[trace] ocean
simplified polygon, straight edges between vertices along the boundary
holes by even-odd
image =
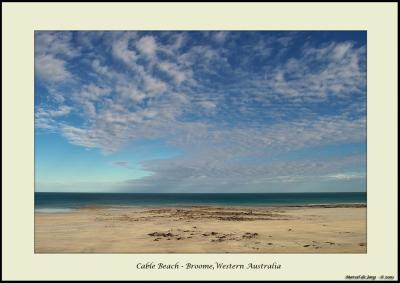
[[[123,206],[149,207],[178,206],[184,207],[193,206],[215,205],[228,206],[291,206],[321,204],[350,204],[357,203],[366,204],[366,193],[360,192],[338,193],[195,193],[116,193],[49,193],[35,192],[35,210],[42,211],[70,210],[71,209],[92,206],[110,206],[114,207]]]

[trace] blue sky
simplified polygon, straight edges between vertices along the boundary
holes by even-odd
[[[274,32],[260,31],[164,32],[59,32],[37,31],[35,35],[35,173],[36,191],[73,192],[181,192],[189,193],[258,192],[305,192],[366,191],[366,32]]]

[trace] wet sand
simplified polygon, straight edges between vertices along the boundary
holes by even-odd
[[[35,213],[35,253],[42,253],[366,253],[366,205],[321,205],[301,207],[221,207],[153,208],[128,208],[88,207],[65,213]]]

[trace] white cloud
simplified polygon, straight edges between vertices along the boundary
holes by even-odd
[[[201,101],[197,103],[202,107],[207,110],[211,110],[215,108],[216,108],[216,104],[214,102],[210,101]]]
[[[164,61],[164,62],[159,63],[159,68],[173,78],[175,83],[179,85],[180,84],[186,79],[186,75],[184,72],[180,71],[179,67],[176,64],[169,62]]]
[[[49,84],[60,83],[73,78],[71,73],[67,70],[67,60],[80,56],[80,49],[76,47],[72,44],[72,32],[43,32],[37,31],[35,34],[35,74],[43,81]]]
[[[258,81],[254,83],[262,84],[268,92],[277,94],[288,97],[303,97],[307,99],[314,97],[318,97],[326,99],[330,96],[337,96],[342,97],[354,93],[361,93],[365,88],[366,74],[362,65],[365,60],[365,50],[363,47],[359,48],[355,48],[349,43],[333,43],[325,47],[320,48],[305,46],[303,50],[304,57],[300,58],[291,58],[282,66],[266,69],[266,74],[263,82]]]
[[[139,90],[137,88],[135,85],[126,84],[116,85],[116,91],[123,97],[125,97],[133,101],[134,102],[139,102],[146,98],[147,97],[146,94]]]
[[[326,176],[327,179],[340,180],[344,180],[349,181],[349,180],[365,178],[365,174],[357,173],[337,173],[339,174],[335,174]]]
[[[109,76],[110,72],[112,72],[107,66],[103,66],[100,61],[99,59],[94,59],[92,63],[92,67],[94,71],[98,74],[102,75],[103,76]]]
[[[64,105],[62,106],[58,109],[54,110],[51,110],[48,112],[50,116],[54,117],[63,116],[69,114],[71,112],[72,108],[68,106]]]
[[[353,47],[351,43],[347,42],[344,43],[336,45],[333,50],[333,58],[339,60],[343,59],[347,52],[351,50],[352,46]]]
[[[68,106],[62,105],[64,106],[61,106],[57,109],[50,109],[38,107],[35,112],[35,126],[36,128],[45,129],[53,132],[57,130],[58,126],[58,122],[54,119],[64,116],[68,115],[71,112],[72,108]]]
[[[130,37],[128,36],[124,36],[112,43],[112,53],[114,57],[122,61],[129,66],[132,66],[135,62],[137,59],[136,51],[129,49],[129,43]]]
[[[82,98],[90,100],[95,101],[100,99],[111,92],[111,88],[110,88],[106,86],[99,86],[92,83],[83,86],[82,89],[78,95],[79,98]]]
[[[159,94],[166,91],[167,89],[167,84],[160,80],[151,76],[146,74],[146,75],[143,76],[144,86],[145,90],[153,94]]]
[[[197,67],[202,66],[206,66],[211,67],[209,64],[214,60],[220,59],[218,51],[208,46],[196,45],[197,46],[193,46],[190,50],[185,53],[179,55],[177,59],[179,63],[180,64],[186,67],[194,68],[193,67],[195,63]]]
[[[219,31],[221,32],[217,32],[213,33],[213,37],[215,41],[221,44],[225,42],[229,34],[229,32],[223,31]]]
[[[90,119],[95,117],[97,112],[96,107],[96,103],[102,99],[106,96],[111,93],[112,89],[106,86],[98,86],[92,83],[87,85],[83,85],[80,91],[72,95],[71,97],[73,101],[82,107],[83,112],[86,116],[86,118]]]
[[[136,46],[139,51],[145,55],[149,57],[154,57],[156,53],[157,47],[156,41],[155,41],[154,37],[150,36],[143,36],[137,41]]]
[[[72,78],[71,74],[66,68],[66,63],[64,60],[58,59],[50,55],[39,55],[41,56],[36,56],[35,61],[35,74],[42,80],[50,83],[61,82]]]
[[[183,33],[179,33],[181,34],[176,34],[174,38],[174,42],[171,47],[173,49],[171,50],[177,51],[182,47],[184,46],[187,40],[187,36]]]
[[[46,55],[59,56],[63,58],[72,58],[76,57],[80,55],[80,51],[78,47],[74,46],[72,43],[72,32],[47,32],[35,31],[35,54],[40,55]]]

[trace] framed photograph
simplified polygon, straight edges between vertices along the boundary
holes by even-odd
[[[3,255],[6,279],[99,280],[397,280],[397,275],[397,109],[397,24],[397,4],[279,3],[59,3],[7,4],[4,9],[3,48],[4,153],[3,216]]]

